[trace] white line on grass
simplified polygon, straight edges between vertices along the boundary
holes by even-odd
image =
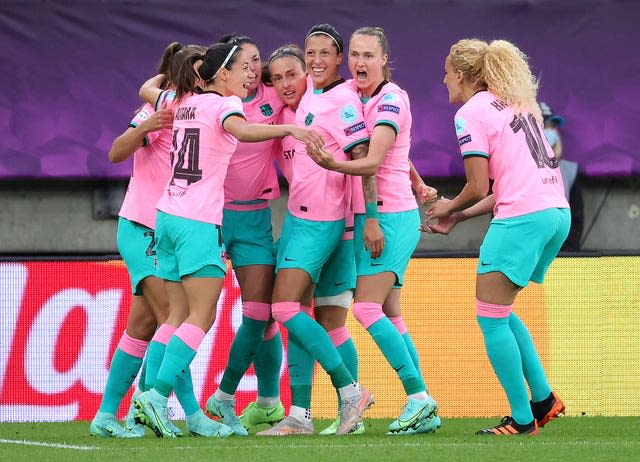
[[[0,439],[0,443],[15,444],[29,446],[38,446],[54,448],[59,449],[71,449],[75,450],[88,451],[100,449],[99,447],[93,446],[88,446],[70,445],[59,443],[51,443],[36,441],[20,440]]]

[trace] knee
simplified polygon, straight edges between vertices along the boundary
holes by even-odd
[[[385,316],[382,310],[382,306],[378,303],[364,302],[357,302],[353,304],[353,314],[356,319],[361,323],[366,330],[373,324],[377,321]]]
[[[300,304],[297,302],[276,302],[271,305],[272,313],[272,317],[278,322],[282,324],[286,323],[290,319],[296,315],[300,312]]]

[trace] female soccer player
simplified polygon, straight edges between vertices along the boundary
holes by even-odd
[[[133,294],[127,326],[113,358],[101,406],[90,426],[90,433],[97,436],[110,437],[134,437],[143,435],[145,426],[135,425],[132,404],[125,423],[126,432],[116,421],[115,414],[122,399],[139,369],[146,351],[145,365],[134,396],[153,385],[165,345],[161,340],[172,327],[164,323],[169,312],[168,299],[162,282],[155,274],[155,235],[156,213],[155,204],[161,195],[171,171],[170,159],[172,115],[169,109],[155,110],[153,105],[146,103],[137,113],[126,131],[115,140],[109,153],[109,159],[113,162],[122,162],[133,155],[133,171],[120,213],[117,236],[118,248],[130,274]],[[204,415],[194,395],[189,371],[176,385],[176,394],[185,412],[187,427],[192,434],[203,436],[216,436],[219,425]],[[181,64],[191,56],[203,53],[206,48],[194,45],[182,45],[176,41],[168,46],[161,61],[158,72],[168,75],[162,85],[171,87]],[[182,432],[178,427],[172,426],[174,433],[181,436]],[[154,334],[155,328],[160,325],[160,329]]]
[[[215,320],[216,304],[221,291],[226,270],[221,230],[224,197],[223,184],[230,158],[236,147],[237,141],[258,141],[291,135],[307,142],[322,144],[322,139],[311,130],[288,125],[249,124],[245,119],[240,98],[246,98],[253,75],[249,67],[250,56],[236,44],[215,44],[208,48],[205,55],[184,63],[177,78],[173,126],[172,175],[158,204],[157,231],[158,275],[164,279],[169,298],[171,315],[184,319],[169,340],[154,388],[135,398],[136,419],[153,429],[157,436],[175,437],[168,424],[167,411],[167,400],[178,379],[189,366],[204,336]],[[163,100],[163,94],[158,98],[155,77],[142,87],[141,94],[147,101]],[[221,425],[221,437],[231,433],[229,427]],[[202,82],[202,92],[194,93],[197,80]]]
[[[557,161],[543,134],[542,117],[536,99],[538,85],[529,68],[526,55],[510,42],[498,39],[489,43],[474,39],[465,39],[453,44],[445,61],[443,82],[447,87],[450,104],[462,104],[454,119],[456,133],[463,158],[467,181],[461,192],[452,200],[440,199],[427,210],[427,220],[438,219],[438,224],[425,224],[425,231],[447,234],[458,222],[492,211],[494,216],[481,246],[476,279],[476,307],[477,321],[483,334],[487,354],[497,376],[507,395],[512,414],[493,427],[477,431],[481,435],[538,434],[538,429],[564,411],[564,404],[550,388],[533,341],[525,326],[512,310],[517,293],[531,281],[542,283],[546,271],[558,252],[569,231],[570,213]],[[492,194],[488,195],[490,178],[493,182]],[[533,396],[530,403],[525,380]]]
[[[375,175],[377,192],[370,191],[371,184],[364,183],[364,197],[359,179],[352,176],[354,186],[353,199],[356,216],[356,254],[358,275],[353,312],[355,317],[368,331],[402,381],[408,400],[400,416],[389,427],[389,434],[409,434],[434,432],[440,425],[436,403],[428,394],[417,361],[417,355],[403,322],[392,289],[402,287],[405,270],[419,240],[419,210],[412,192],[409,161],[411,117],[408,95],[399,87],[390,81],[391,73],[388,64],[388,42],[381,28],[365,27],[354,31],[349,44],[349,67],[363,102],[365,120],[370,136],[369,150],[366,158],[339,162],[322,150],[312,153],[319,163],[330,169],[353,175]],[[383,310],[383,304],[388,297],[389,317]]]
[[[256,355],[266,333],[268,342],[261,347],[272,349],[270,353],[263,350],[263,355],[274,359],[276,363],[270,368],[278,371],[275,380],[262,381],[260,403],[269,421],[276,422],[284,418],[284,410],[279,399],[279,374],[282,352],[282,344],[277,323],[271,323],[269,331],[265,331],[271,314],[271,297],[273,289],[275,260],[273,252],[273,238],[271,222],[271,211],[267,200],[279,197],[279,185],[272,154],[274,139],[256,143],[240,142],[231,158],[224,185],[225,193],[222,233],[227,255],[230,259],[240,287],[242,302],[242,323],[235,335],[229,354],[228,362],[218,388],[207,401],[206,408],[209,413],[219,417],[239,435],[247,435],[234,410],[234,395],[240,381]],[[262,63],[258,47],[250,37],[233,35],[223,36],[219,42],[240,45],[250,54],[249,68],[254,76],[247,89],[248,95],[243,101],[243,110],[249,122],[271,124],[276,123],[284,104],[273,89],[261,82]]]
[[[272,308],[274,318],[284,324],[293,340],[302,346],[328,373],[341,398],[341,422],[336,434],[348,434],[356,428],[364,411],[373,403],[373,398],[368,390],[358,385],[328,334],[319,324],[301,310],[301,300],[311,284],[318,283],[320,273],[331,254],[337,249],[345,230],[345,213],[348,201],[345,175],[320,169],[306,153],[306,146],[299,142],[295,147],[294,165],[288,205],[290,225],[285,235],[281,236]],[[367,148],[363,145],[368,141],[357,94],[340,76],[338,70],[342,58],[343,44],[342,39],[333,26],[323,24],[312,27],[305,40],[305,60],[313,85],[307,89],[296,111],[296,124],[317,129],[323,135],[328,150],[341,158]],[[287,418],[274,427],[258,434],[265,435],[303,434],[313,432],[309,406],[292,406]]]

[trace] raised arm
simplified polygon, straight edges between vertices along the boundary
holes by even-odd
[[[298,127],[294,125],[273,125],[253,123],[248,123],[243,117],[237,116],[230,116],[223,123],[223,128],[240,141],[247,142],[257,142],[277,138],[281,138],[290,135],[301,141],[314,146],[323,146],[324,142],[321,136],[313,130]]]

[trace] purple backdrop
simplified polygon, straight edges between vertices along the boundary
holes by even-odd
[[[123,131],[138,103],[137,88],[153,72],[161,53],[168,42],[211,44],[223,33],[236,31],[253,37],[260,45],[264,57],[282,43],[302,42],[306,32],[314,23],[331,22],[345,37],[362,24],[383,26],[389,37],[394,78],[411,96],[414,119],[412,159],[424,176],[463,175],[452,120],[456,108],[447,104],[447,91],[442,83],[443,61],[451,44],[462,37],[503,38],[513,41],[529,55],[534,72],[541,77],[540,98],[568,120],[563,129],[566,159],[577,160],[586,176],[640,175],[640,155],[638,151],[640,54],[633,48],[640,40],[637,23],[640,18],[640,2],[581,0],[550,1],[498,0],[383,1],[366,0],[305,2],[294,0],[213,2],[209,1],[40,1],[4,1],[0,6],[0,73],[3,82],[0,104],[0,178],[124,178],[130,174],[130,162],[112,166],[105,157],[113,139]]]

